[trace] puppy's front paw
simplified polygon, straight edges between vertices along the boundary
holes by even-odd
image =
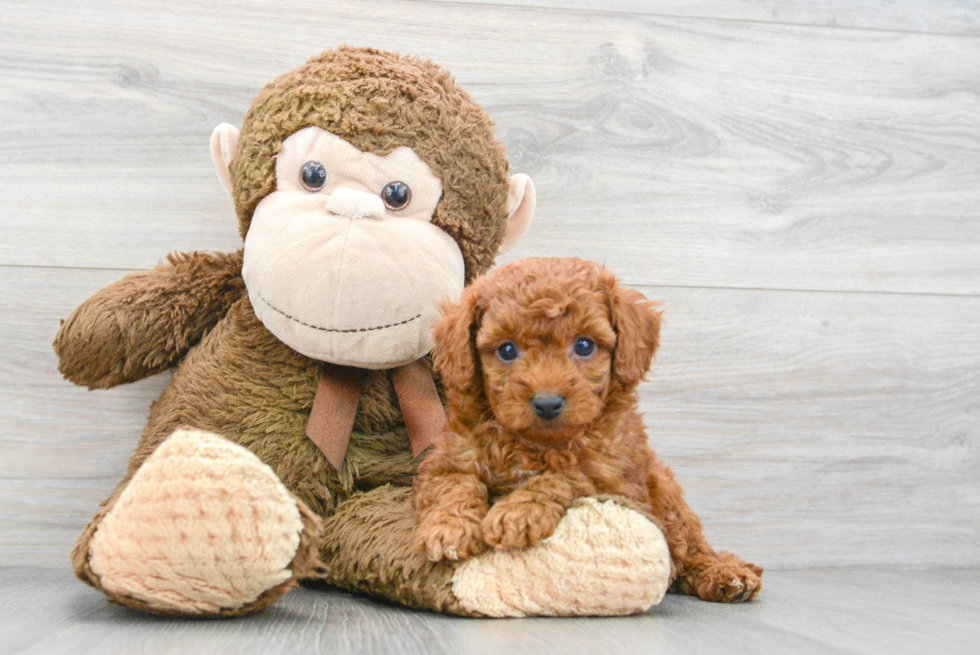
[[[732,554],[724,551],[719,553],[718,560],[691,576],[690,583],[695,594],[703,600],[732,603],[750,601],[758,594],[762,586],[761,577],[763,572],[762,568],[744,561]]]
[[[532,501],[509,501],[505,499],[492,506],[483,521],[482,527],[483,537],[487,544],[499,549],[525,548],[536,544],[553,533],[565,513],[563,508],[556,503],[543,503]]]
[[[434,512],[427,515],[421,523],[418,531],[417,544],[426,551],[426,555],[429,560],[435,562],[446,560],[454,561],[464,559],[487,550],[481,534],[480,522],[442,512]]]

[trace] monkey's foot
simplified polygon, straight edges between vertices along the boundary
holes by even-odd
[[[670,583],[671,569],[669,550],[661,530],[642,514],[616,502],[583,497],[573,504],[550,537],[527,550],[495,550],[462,562],[452,577],[452,591],[463,608],[472,613],[495,617],[612,615],[622,615],[646,611],[662,599]]]
[[[275,601],[297,584],[296,579],[312,574],[319,565],[315,551],[320,529],[320,520],[287,490],[272,470],[248,450],[214,434],[198,430],[178,429],[146,460],[115,502],[104,510],[83,535],[73,557],[78,575],[119,603],[154,613],[190,616],[238,615],[254,611]]]

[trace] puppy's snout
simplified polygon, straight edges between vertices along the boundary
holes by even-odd
[[[560,415],[565,406],[565,400],[563,396],[554,394],[541,393],[534,396],[530,402],[537,416],[548,420],[553,419]]]

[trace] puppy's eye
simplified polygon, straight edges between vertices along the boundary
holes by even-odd
[[[308,191],[315,192],[323,188],[327,181],[327,171],[318,161],[309,161],[302,166],[301,173],[301,183]]]
[[[581,337],[576,340],[573,349],[573,351],[576,356],[583,358],[587,358],[593,355],[595,351],[596,345],[591,339],[585,337]]]
[[[386,185],[382,191],[381,196],[384,203],[387,208],[393,211],[401,210],[408,205],[411,199],[411,190],[404,182],[396,181]]]
[[[518,358],[519,352],[516,346],[513,342],[508,341],[500,345],[497,349],[497,355],[500,360],[506,363],[510,363]]]

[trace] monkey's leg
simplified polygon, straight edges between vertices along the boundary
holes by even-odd
[[[416,533],[418,522],[412,507],[412,489],[387,485],[352,497],[325,520],[321,554],[326,570],[323,582],[387,598],[408,606],[468,616],[516,617],[537,615],[558,616],[619,615],[642,612],[659,602],[670,583],[670,556],[663,536],[656,524],[624,502],[587,497],[574,502],[551,537],[529,549],[493,551],[456,563],[432,563],[417,545]]]
[[[122,483],[83,532],[71,556],[76,575],[120,604],[157,614],[184,616],[227,616],[251,613],[274,602],[297,585],[297,580],[321,572],[316,550],[321,528],[320,519],[285,488],[272,470],[248,450],[213,433],[179,428],[152,453],[129,480]]]
[[[682,490],[670,469],[652,455],[649,472],[649,486],[652,499],[653,515],[662,521],[676,574],[671,590],[711,601],[728,602],[739,602],[752,600],[761,589],[762,568],[744,561],[732,553],[714,551],[703,535],[701,521],[683,498]]]

